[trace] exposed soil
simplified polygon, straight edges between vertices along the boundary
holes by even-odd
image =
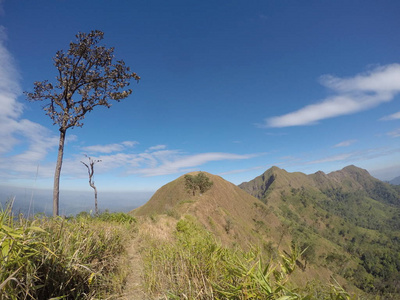
[[[143,282],[143,263],[139,249],[140,249],[141,238],[137,235],[129,243],[127,247],[128,256],[129,272],[127,278],[126,284],[123,295],[118,298],[120,300],[142,300],[149,299],[144,291]]]

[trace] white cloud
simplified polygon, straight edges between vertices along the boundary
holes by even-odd
[[[235,174],[247,172],[256,170],[260,170],[260,169],[264,170],[269,167],[267,166],[256,166],[258,167],[254,167],[243,169],[233,170],[225,172],[219,173],[218,175],[222,176],[226,175],[230,175]]]
[[[392,137],[400,137],[400,128],[399,128],[395,130],[387,133],[387,135],[391,136]]]
[[[5,46],[5,42],[7,38],[4,27],[0,26],[0,61],[1,65],[0,72],[0,102],[1,106],[0,115],[1,128],[5,125],[10,118],[12,119],[17,118],[22,114],[22,105],[16,101],[17,97],[21,94],[21,90],[19,85],[19,81],[20,77],[14,65],[14,61],[12,55],[8,51]],[[2,132],[6,131],[3,127],[2,129]]]
[[[266,127],[282,127],[308,125],[312,125],[321,120],[338,116],[351,114],[372,108],[382,103],[391,101],[396,94],[400,92],[400,64],[392,64],[373,69],[368,72],[357,75],[351,78],[340,78],[329,75],[321,76],[321,83],[338,94],[334,96],[329,97],[318,103],[314,104],[308,105],[296,111],[280,116],[269,118],[265,120]]]
[[[345,78],[343,79],[335,77],[331,75],[325,75],[321,77],[321,83],[326,86],[336,91],[345,92],[363,91],[364,92],[400,92],[400,64],[389,64],[391,65],[380,66],[350,78]]]
[[[148,168],[133,170],[132,169],[133,173],[137,173],[146,176],[155,176],[178,173],[181,172],[187,172],[193,169],[212,161],[234,160],[249,159],[259,155],[260,154],[254,154],[242,155],[227,153],[201,153],[203,154],[187,155],[174,155],[171,159],[167,158],[161,161],[161,163]],[[153,158],[157,159],[156,157]]]
[[[166,149],[167,146],[165,145],[155,145],[157,146],[153,146],[149,148],[148,149],[147,151],[161,150]]]
[[[309,161],[304,161],[297,164],[298,165],[308,165],[328,163],[337,162],[349,163],[353,163],[359,161],[366,161],[378,158],[391,156],[400,153],[400,148],[395,148],[382,147],[378,148],[372,148],[363,150],[344,153],[323,157],[315,160]],[[400,135],[400,128],[399,133]]]
[[[356,140],[346,140],[348,141],[344,141],[337,144],[332,147],[336,147],[334,148],[338,147],[346,147],[351,145],[355,143],[356,142],[358,141]]]
[[[386,116],[382,117],[380,120],[384,121],[388,121],[393,120],[400,119],[400,111],[398,112],[397,112],[393,114]]]
[[[117,172],[120,176],[139,175],[145,177],[173,174],[184,172],[194,171],[209,162],[216,161],[249,159],[258,156],[263,155],[263,153],[257,154],[247,154],[243,155],[228,153],[205,153],[189,155],[178,150],[165,150],[137,153],[104,153],[100,156],[92,157],[94,159],[99,159],[102,161],[96,166],[97,174],[109,172]],[[63,175],[69,177],[82,177],[86,176],[84,170],[77,168],[79,161],[83,159],[83,155],[74,158],[65,160],[63,166]]]
[[[125,141],[121,143],[123,145],[127,147],[133,147],[138,144],[140,144],[136,141]]]
[[[307,162],[306,164],[318,164],[330,162],[343,161],[347,160],[354,155],[352,154],[354,153],[343,153],[345,154],[340,154],[323,158],[321,159]]]
[[[106,153],[119,152],[124,150],[127,148],[133,147],[134,145],[138,144],[138,142],[132,141],[123,141],[125,142],[111,144],[101,145],[96,145],[83,147],[82,150],[91,153]]]
[[[58,138],[51,133],[48,129],[39,124],[26,119],[20,119],[23,112],[23,105],[16,100],[21,94],[21,89],[19,83],[20,76],[15,66],[14,59],[5,46],[5,42],[7,39],[5,28],[0,25],[0,108],[0,178],[9,179],[13,177],[18,178],[28,177],[33,178],[39,164],[43,161],[50,150],[57,146],[58,142]]]

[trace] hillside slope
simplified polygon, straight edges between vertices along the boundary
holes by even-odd
[[[325,265],[355,284],[360,288],[369,293],[393,293],[399,298],[400,258],[398,254],[400,250],[400,192],[396,187],[372,177],[367,171],[353,166],[349,166],[328,174],[321,172],[309,175],[298,173],[289,173],[275,166],[251,181],[240,184],[239,187],[258,198],[272,210],[287,224],[292,237],[295,242],[309,247],[311,258],[315,263]],[[335,252],[327,248],[323,250],[321,246],[321,237],[340,249]]]
[[[226,246],[240,246],[243,250],[252,247],[259,247],[266,255],[276,257],[279,251],[290,251],[291,245],[296,244],[304,250],[308,248],[298,265],[302,265],[303,271],[294,276],[293,280],[303,287],[308,281],[315,279],[324,282],[330,282],[331,275],[335,277],[339,282],[354,291],[353,285],[343,278],[344,272],[343,261],[347,262],[345,266],[355,268],[357,264],[351,259],[351,255],[342,251],[340,246],[330,241],[325,237],[317,234],[315,230],[305,224],[301,223],[301,236],[289,216],[281,213],[279,206],[267,205],[238,187],[218,176],[202,172],[214,182],[211,189],[201,195],[197,194],[194,196],[185,189],[185,176],[182,176],[160,188],[147,203],[131,212],[135,217],[149,217],[157,219],[157,215],[165,215],[179,219],[186,215],[194,216],[204,227]],[[281,172],[279,176],[289,181],[292,186],[296,186],[300,189],[306,175],[298,173],[293,181],[289,173]],[[337,266],[338,261],[331,261],[328,265],[324,259],[337,253],[341,253],[338,257],[341,265]],[[282,189],[289,183],[279,183],[279,185],[274,184]],[[195,172],[188,175],[195,176],[199,172]]]
[[[396,185],[400,185],[400,176],[397,177],[389,181],[390,184]]]
[[[132,213],[136,216],[140,216],[156,214],[165,214],[174,216],[178,218],[186,213],[195,216],[209,231],[214,233],[220,240],[226,244],[238,243],[244,247],[251,243],[259,243],[262,238],[261,227],[266,227],[267,222],[269,230],[272,230],[280,225],[280,221],[275,215],[268,212],[267,206],[235,185],[218,176],[203,172],[213,183],[211,189],[201,195],[197,194],[194,196],[185,189],[185,180],[183,176],[161,187],[146,204],[136,209]],[[193,172],[188,175],[196,175],[200,172]]]

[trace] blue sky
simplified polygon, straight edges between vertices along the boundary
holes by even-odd
[[[236,184],[253,179],[274,165],[291,172],[298,171],[309,174],[321,170],[327,173],[353,164],[366,169],[379,179],[388,180],[400,175],[400,1],[394,1],[155,1],[37,1],[0,1],[0,183],[24,187],[51,188],[57,152],[58,129],[44,113],[40,103],[28,103],[22,93],[33,90],[33,81],[54,80],[57,72],[51,61],[57,50],[66,49],[77,33],[97,29],[106,33],[102,44],[115,47],[116,58],[124,60],[141,78],[138,84],[132,82],[133,94],[109,109],[98,107],[86,117],[84,127],[68,130],[61,182],[61,190],[90,190],[85,167],[80,162],[87,155],[103,161],[95,165],[95,181],[99,191],[153,191],[188,171],[201,170],[216,174]]]

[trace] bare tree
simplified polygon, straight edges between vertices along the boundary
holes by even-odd
[[[95,213],[97,217],[98,215],[98,208],[97,193],[97,189],[95,185],[93,180],[94,172],[94,164],[102,161],[100,160],[95,160],[90,157],[86,155],[85,155],[88,159],[89,160],[89,164],[84,163],[86,162],[81,161],[81,163],[85,165],[88,171],[89,179],[89,185],[94,189],[95,197]]]
[[[54,85],[46,80],[34,83],[34,93],[25,92],[27,99],[31,101],[46,101],[44,111],[59,127],[60,136],[59,140],[58,155],[54,178],[53,199],[53,216],[57,216],[59,212],[59,186],[66,132],[70,128],[83,126],[83,120],[86,114],[91,111],[97,106],[111,107],[110,99],[119,101],[127,97],[132,93],[132,89],[126,89],[132,79],[139,81],[140,77],[126,66],[123,60],[114,61],[114,48],[108,48],[98,45],[103,38],[104,32],[96,30],[89,33],[77,33],[77,42],[71,42],[67,53],[60,49],[54,58],[54,64],[58,71]]]

